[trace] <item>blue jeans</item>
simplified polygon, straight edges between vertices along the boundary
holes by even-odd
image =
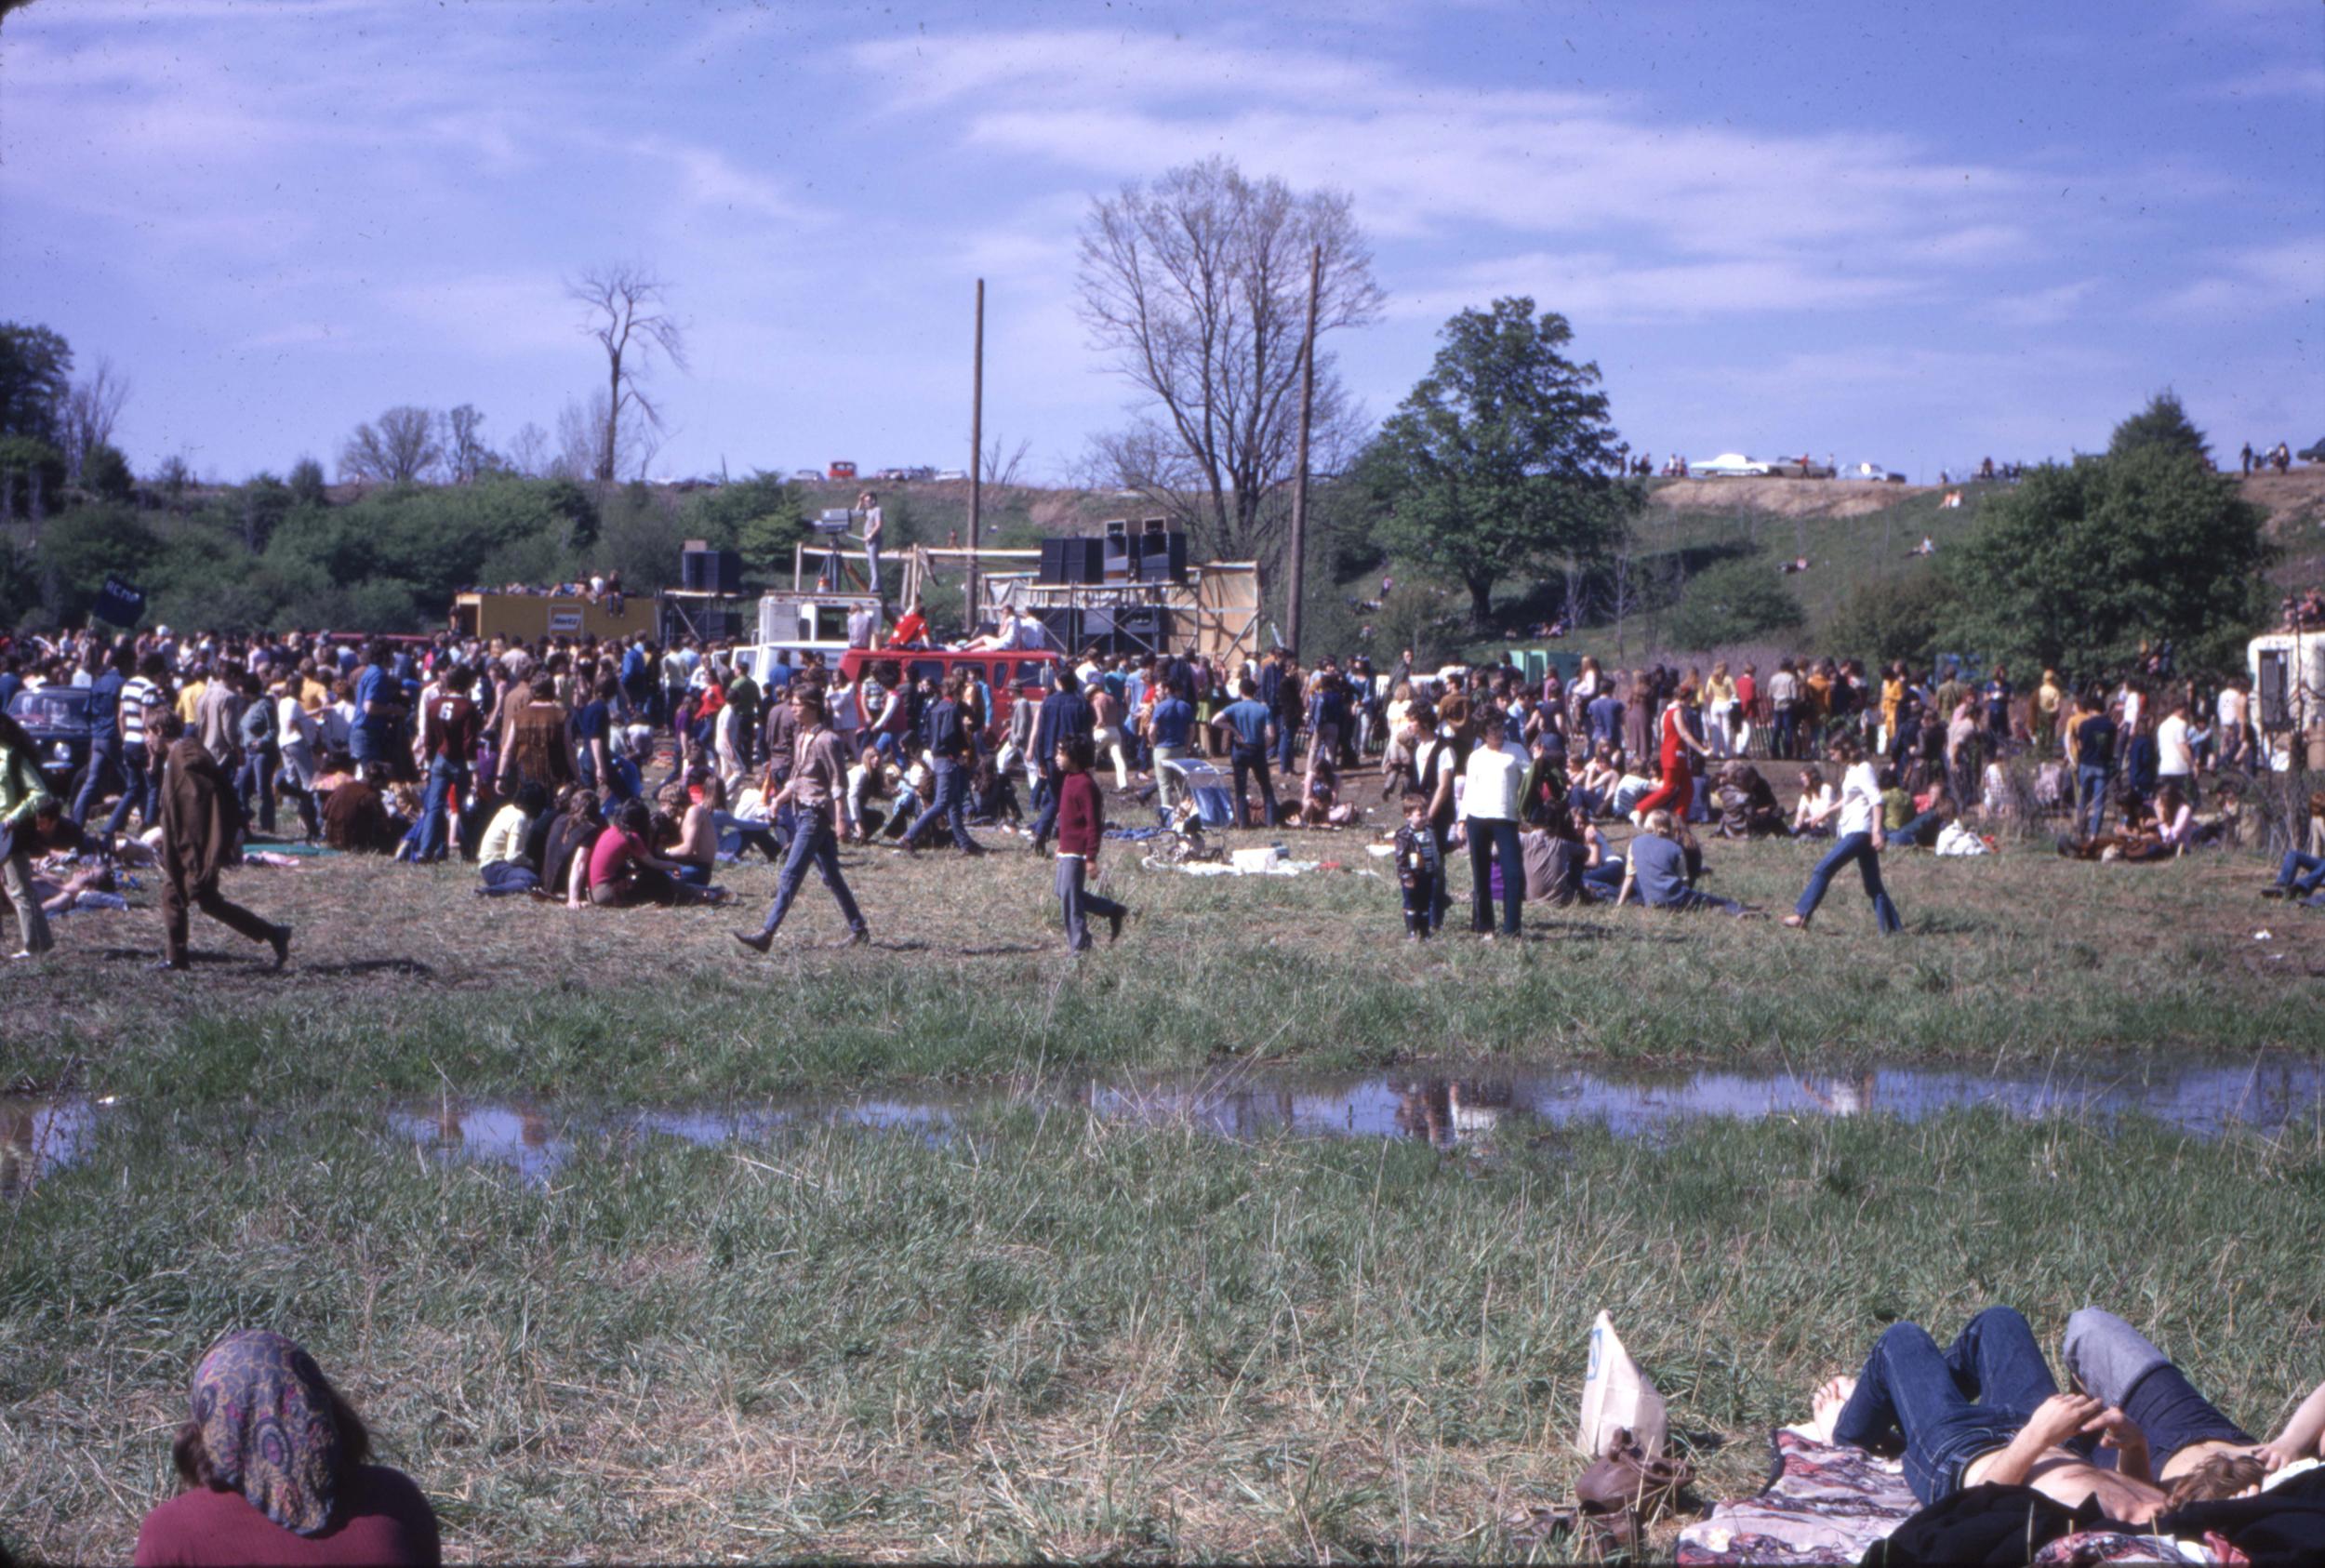
[[[830,891],[852,932],[864,933],[867,925],[839,869],[837,844],[829,809],[819,807],[798,814],[789,853],[778,879],[778,888],[763,926],[763,935],[772,937],[777,931],[812,864]]]
[[[2292,896],[2305,898],[2317,894],[2321,886],[2325,886],[2325,857],[2311,856],[2298,850],[2289,850],[2284,857],[2278,881],[2279,886],[2288,889]]]
[[[1290,725],[1282,724],[1279,727],[1276,752],[1276,767],[1278,772],[1289,777],[1295,768],[1297,732]]]
[[[467,768],[439,757],[432,761],[420,815],[420,830],[415,860],[431,861],[447,857],[449,842],[447,819],[458,814],[459,799],[467,785]]]
[[[1275,824],[1279,809],[1270,777],[1269,753],[1266,747],[1237,742],[1231,749],[1230,761],[1235,805],[1235,827],[1244,827],[1247,822],[1245,786],[1247,777],[1256,775],[1266,813],[1262,826],[1271,827]]]
[[[524,893],[539,886],[539,878],[531,869],[508,862],[490,862],[480,867],[481,892],[489,897],[502,897]]]
[[[2190,1443],[2212,1441],[2250,1445],[2256,1441],[2215,1408],[2156,1347],[2119,1316],[2088,1307],[2069,1316],[2062,1349],[2069,1375],[2086,1392],[2128,1415],[2146,1436],[2154,1463],[2159,1468]]]
[[[158,819],[158,795],[152,774],[150,753],[144,743],[130,743],[125,749],[122,761],[126,785],[104,827],[106,834],[118,834],[125,827],[133,804],[138,812],[141,827],[152,827]]]
[[[1517,823],[1511,819],[1469,817],[1468,841],[1472,878],[1472,933],[1488,933],[1494,929],[1491,867],[1498,857],[1503,886],[1501,933],[1515,937],[1521,929],[1521,909],[1524,895],[1524,874]]]
[[[76,826],[84,825],[89,813],[99,803],[108,789],[119,789],[126,803],[133,787],[128,781],[119,741],[92,743],[82,787],[75,796],[69,815]]]
[[[2025,1319],[2013,1309],[1997,1306],[1973,1319],[1950,1349],[1941,1354],[1926,1330],[1908,1322],[1893,1324],[1879,1338],[1833,1428],[1837,1442],[1878,1452],[1903,1450],[1903,1468],[1914,1494],[1925,1506],[1940,1501],[1960,1490],[1962,1471],[1974,1458],[2008,1445],[2044,1400],[2060,1390]]]
[[[2095,836],[2101,832],[2106,806],[2109,770],[2092,765],[2081,765],[2077,770],[2078,789],[2084,823],[2086,836]]]
[[[938,763],[933,764],[935,778],[932,804],[911,822],[903,834],[907,843],[917,843],[941,817],[948,822],[955,846],[970,853],[981,848],[969,834],[965,822],[967,772],[957,764]]]
[[[1814,914],[1838,870],[1853,859],[1857,863],[1864,887],[1874,907],[1879,929],[1885,935],[1897,933],[1903,924],[1882,884],[1879,865],[1879,853],[1872,845],[1869,833],[1862,832],[1840,838],[1817,864],[1796,907],[1796,913],[1804,921]]]
[[[1586,869],[1581,874],[1584,897],[1596,901],[1612,901],[1620,891],[1625,870],[1625,862],[1619,858],[1610,858],[1594,868]]]
[[[255,792],[258,799],[257,818],[260,831],[271,833],[275,831],[276,814],[273,785],[278,755],[272,744],[247,750],[236,777],[236,792],[245,799],[247,811],[247,797]]]

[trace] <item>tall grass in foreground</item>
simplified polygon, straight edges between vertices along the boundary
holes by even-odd
[[[2325,1367],[2325,1278],[2316,1256],[2325,1135],[2191,1143],[2157,1129],[1952,1115],[1928,1123],[1704,1123],[1668,1143],[1624,1143],[1593,1127],[1530,1133],[1455,1156],[1410,1144],[1277,1140],[1247,1144],[1022,1110],[972,1118],[947,1142],[817,1127],[762,1146],[707,1150],[657,1138],[590,1146],[539,1188],[493,1166],[433,1164],[361,1120],[151,1108],[106,1129],[91,1159],[0,1215],[0,1523],[10,1549],[83,1561],[126,1557],[140,1512],[167,1493],[167,1444],[192,1360],[222,1329],[263,1322],[306,1341],[438,1506],[455,1554],[498,1559],[752,1556],[1508,1557],[1505,1516],[1562,1492],[1590,1314],[1611,1309],[1706,1468],[1705,1499],[1757,1485],[1766,1426],[1800,1416],[1813,1380],[1852,1363],[1886,1322],[1912,1317],[1945,1334],[1987,1302],[2014,1303],[2049,1336],[2084,1302],[2106,1303],[2155,1335],[2247,1426],[2277,1421]]]

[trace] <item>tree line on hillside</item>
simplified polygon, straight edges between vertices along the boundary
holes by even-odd
[[[1353,403],[1324,343],[1377,317],[1384,296],[1348,196],[1251,178],[1216,158],[1094,200],[1082,230],[1081,304],[1095,342],[1134,391],[1131,423],[1094,437],[1077,477],[1092,490],[1128,495],[1189,529],[1197,556],[1258,560],[1280,581],[1304,386],[1313,385],[1311,567],[1306,619],[1321,647],[1351,649],[1361,637],[1448,652],[1510,622],[1615,623],[1651,613],[1664,644],[1708,647],[1801,631],[1803,610],[1757,550],[1647,551],[1636,525],[1646,499],[1594,363],[1572,359],[1573,324],[1519,296],[1451,317],[1428,371],[1377,427]],[[640,484],[663,424],[647,370],[686,366],[685,330],[652,269],[631,264],[587,272],[567,286],[604,359],[605,382],[564,411],[556,438],[529,423],[497,449],[475,406],[390,408],[345,439],[338,466],[364,493],[337,505],[312,458],[221,489],[197,489],[173,459],[140,485],[110,438],[128,386],[109,365],[75,382],[69,345],[38,326],[0,326],[0,618],[9,622],[76,619],[111,573],[142,583],[163,617],[218,626],[329,625],[387,631],[438,625],[459,589],[617,570],[636,585],[669,581],[684,538],[737,549],[764,576],[783,574],[808,500],[770,473],[679,497]],[[1983,506],[1972,538],[1939,567],[1859,588],[1817,651],[1918,660],[1942,646],[2025,662],[2103,665],[2162,637],[2217,666],[2260,618],[2266,551],[2259,516],[2206,461],[2203,438],[2168,392],[2120,426],[2106,453],[2043,468]],[[891,545],[910,541],[909,501],[890,510]]]

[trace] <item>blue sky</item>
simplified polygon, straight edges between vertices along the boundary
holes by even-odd
[[[655,471],[966,463],[972,280],[989,281],[987,425],[1056,475],[1122,416],[1128,392],[1087,348],[1074,311],[1075,233],[1093,195],[1216,153],[1256,173],[1351,192],[1389,303],[1382,320],[1335,345],[1350,386],[1377,419],[1425,372],[1445,316],[1510,292],[1568,315],[1635,448],[1871,458],[1933,480],[1940,467],[2100,446],[2114,421],[2170,384],[2220,447],[2325,436],[2325,8],[2311,0],[2182,0],[2109,5],[1502,4],[722,6],[583,0],[39,0],[0,27],[0,316],[46,323],[135,382],[118,438],[142,471],[174,451],[224,479],[336,453],[351,427],[393,404],[476,404],[498,442],[590,390],[601,369],[559,280],[594,262],[644,258],[671,280],[692,330],[693,373],[658,376],[672,432]]]

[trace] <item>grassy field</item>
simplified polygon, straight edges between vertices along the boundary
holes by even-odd
[[[2248,1425],[2278,1419],[2325,1363],[2314,1217],[2325,1197],[2325,1125],[2201,1143],[2158,1127],[1954,1113],[1931,1121],[1705,1123],[1650,1143],[1521,1121],[1450,1152],[1417,1142],[1213,1137],[1186,1123],[1111,1123],[1011,1091],[1029,1077],[1229,1062],[1709,1064],[1933,1060],[2038,1069],[2124,1052],[2319,1047],[2318,918],[2254,898],[2259,860],[2217,855],[2151,868],[2085,865],[2033,850],[1971,861],[1889,858],[1907,937],[1881,942],[1853,886],[1840,886],[1812,936],[1760,920],[1548,910],[1516,946],[1402,946],[1390,884],[1349,870],[1213,882],[1112,861],[1108,886],[1139,911],[1119,948],[1065,955],[1042,861],[849,855],[877,945],[842,952],[830,901],[812,883],[773,960],[734,947],[774,881],[759,864],[730,870],[736,911],[579,911],[473,898],[470,873],[338,860],[232,875],[231,895],[299,927],[291,970],[270,976],[222,929],[197,924],[194,974],[149,976],[158,916],[74,914],[52,960],[0,972],[7,1083],[114,1098],[85,1156],[0,1211],[0,1542],[34,1556],[117,1560],[168,1484],[167,1446],[192,1360],[226,1327],[270,1323],[310,1343],[439,1508],[458,1558],[1505,1557],[1536,1548],[1507,1521],[1563,1498],[1588,1319],[1609,1307],[1706,1468],[1702,1502],[1757,1485],[1767,1425],[1804,1415],[1806,1389],[1903,1316],[1946,1332],[1988,1300],[2018,1304],[2050,1335],[2086,1300],[2111,1303],[2182,1355]],[[997,1091],[940,1137],[811,1123],[751,1145],[705,1149],[653,1135],[583,1138],[548,1177],[425,1157],[382,1113],[432,1096],[682,1104],[937,1082]],[[1790,901],[1811,861],[1806,844],[1713,845],[1714,888],[1760,905]],[[1294,856],[1366,867],[1361,835],[1284,833]]]
[[[0,1526],[17,1550],[86,1561],[126,1557],[140,1510],[167,1494],[166,1448],[190,1364],[225,1326],[271,1322],[307,1342],[364,1409],[389,1458],[422,1480],[458,1558],[1077,1557],[1506,1558],[1527,1548],[1506,1521],[1564,1496],[1588,1318],[1611,1309],[1706,1470],[1699,1500],[1750,1491],[1764,1463],[1763,1428],[1804,1415],[1806,1390],[1902,1316],[1946,1332],[1989,1300],[2018,1304],[2049,1336],[2086,1300],[2109,1301],[2181,1354],[2248,1425],[2278,1421],[2317,1375],[2324,1318],[2312,1222],[2325,1189],[2320,1134],[2194,1145],[2159,1132],[1956,1116],[1927,1123],[1709,1123],[1676,1145],[1622,1143],[1593,1128],[1440,1154],[1420,1144],[1274,1140],[1223,1145],[1197,1133],[994,1110],[944,1141],[824,1128],[742,1151],[652,1140],[585,1150],[540,1187],[490,1166],[434,1165],[326,1115],[195,1114],[156,1106],[0,1222]]]
[[[196,972],[175,978],[144,972],[159,934],[152,909],[70,916],[56,957],[0,973],[9,1033],[0,1082],[195,1104],[322,1096],[340,1091],[499,1094],[583,1086],[622,1096],[685,1099],[893,1081],[998,1079],[1034,1071],[1296,1060],[1335,1067],[1501,1058],[1682,1063],[1777,1061],[1797,1054],[2025,1061],[2060,1053],[2325,1043],[2313,979],[2325,966],[2325,925],[2310,911],[2258,902],[2259,859],[2213,853],[2155,868],[2066,862],[2037,847],[1971,861],[1893,854],[1887,874],[1907,924],[1905,940],[1880,942],[1853,882],[1839,885],[1810,936],[1775,924],[1599,909],[1542,911],[1515,949],[1402,945],[1394,891],[1353,832],[1281,833],[1294,857],[1338,864],[1296,879],[1205,879],[1143,869],[1115,846],[1107,884],[1138,911],[1120,948],[1074,960],[1063,952],[1046,863],[1013,851],[974,864],[870,850],[845,857],[876,937],[869,951],[831,951],[840,925],[828,896],[812,880],[771,961],[742,952],[726,933],[756,923],[775,876],[759,861],[723,873],[738,897],[731,911],[587,911],[473,897],[473,871],[339,859],[232,876],[232,895],[299,929],[291,969],[272,975],[224,928],[196,920]],[[1796,897],[1816,852],[1809,844],[1712,844],[1712,889],[1780,912]]]

